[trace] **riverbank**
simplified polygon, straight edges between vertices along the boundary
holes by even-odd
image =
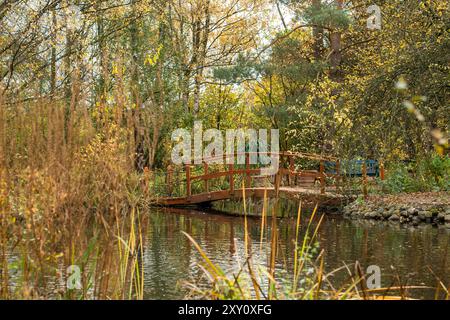
[[[418,193],[407,193],[392,195],[373,195],[364,200],[357,200],[344,207],[343,212],[344,215],[355,219],[361,218],[365,219],[386,220],[401,223],[409,223],[415,225],[422,223],[443,223],[450,228],[450,192],[422,192]]]

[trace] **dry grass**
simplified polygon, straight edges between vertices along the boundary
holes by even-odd
[[[135,146],[133,131],[134,126],[132,113],[119,108],[96,108],[96,113],[72,101],[68,103],[40,100],[28,104],[11,106],[0,103],[0,298],[38,299],[43,298],[142,298],[143,273],[138,263],[142,248],[142,225],[139,207],[147,201],[148,196],[142,187],[143,179],[134,169]],[[82,270],[82,290],[70,290],[64,285],[67,276],[66,267],[77,264]]]
[[[328,299],[337,300],[409,300],[408,289],[431,289],[424,286],[404,286],[398,277],[398,285],[393,284],[389,287],[370,289],[366,285],[367,276],[357,261],[352,267],[347,265],[327,273],[324,267],[324,251],[312,253],[318,248],[317,235],[324,216],[317,217],[317,206],[305,226],[302,222],[302,211],[300,202],[296,222],[293,270],[286,270],[291,276],[291,281],[278,280],[275,270],[276,257],[280,258],[278,247],[277,219],[271,219],[272,223],[268,238],[264,239],[264,232],[267,227],[267,209],[265,205],[261,217],[260,249],[268,248],[266,265],[261,265],[255,269],[248,239],[245,241],[246,251],[245,262],[236,261],[238,271],[232,274],[224,272],[221,268],[212,261],[198,244],[190,235],[185,234],[195,247],[206,262],[200,265],[209,283],[207,287],[194,283],[184,283],[189,290],[188,298],[228,300],[254,299],[258,300],[262,299],[275,300],[279,299],[308,300]],[[339,272],[347,273],[348,281],[340,287],[336,287],[332,280],[334,275]],[[449,300],[449,291],[440,280],[439,286],[436,290],[436,299],[441,296],[439,292],[444,293],[445,298]],[[244,213],[245,239],[248,234],[247,230],[245,206],[244,201]],[[305,231],[303,238],[299,238],[299,231],[302,227]]]

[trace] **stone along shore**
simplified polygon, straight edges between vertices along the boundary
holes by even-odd
[[[371,196],[365,200],[357,200],[344,207],[343,211],[344,215],[354,219],[360,218],[365,219],[387,220],[392,222],[405,223],[416,225],[423,223],[443,223],[450,228],[450,192],[428,192],[426,193],[413,193],[394,195],[381,195]]]

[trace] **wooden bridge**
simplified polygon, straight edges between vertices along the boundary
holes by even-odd
[[[219,158],[204,159],[198,164],[190,164],[182,166],[169,166],[165,172],[161,172],[158,177],[154,176],[153,186],[158,196],[153,200],[155,204],[165,206],[183,206],[207,204],[214,201],[233,199],[240,199],[244,197],[263,198],[271,198],[280,197],[296,199],[302,199],[313,202],[337,204],[345,198],[341,186],[342,180],[345,175],[341,174],[340,160],[334,157],[305,153],[282,152],[278,153],[264,153],[265,156],[279,156],[279,169],[276,174],[269,176],[262,176],[263,165],[250,164],[250,156],[259,156],[259,153],[246,152],[233,154],[234,164],[227,164],[230,155],[224,155]],[[367,194],[367,173],[366,162],[362,162],[361,193]],[[245,157],[245,164],[235,164],[238,156]],[[325,168],[332,162],[334,168]],[[212,165],[213,161],[222,163]],[[384,172],[382,168],[382,174],[384,178]]]

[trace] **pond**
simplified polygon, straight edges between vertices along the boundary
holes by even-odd
[[[421,225],[417,227],[405,226],[377,221],[349,220],[337,215],[326,215],[319,230],[318,237],[320,249],[325,251],[324,262],[325,270],[329,272],[347,264],[352,271],[352,265],[358,260],[363,268],[373,265],[380,266],[382,288],[400,284],[407,285],[437,287],[438,277],[448,286],[450,271],[450,230],[443,226]],[[244,218],[240,217],[217,214],[206,211],[174,209],[161,209],[149,213],[149,228],[145,242],[144,261],[145,278],[144,299],[174,299],[183,298],[187,292],[186,282],[201,282],[203,272],[197,265],[203,261],[201,257],[182,231],[191,235],[205,251],[210,259],[229,272],[237,271],[238,263],[244,261]],[[279,248],[276,267],[280,274],[284,274],[288,277],[293,268],[293,257],[296,222],[294,218],[278,219],[279,237]],[[260,242],[260,218],[250,218],[249,223],[253,260],[255,265],[267,265],[267,245]],[[421,289],[408,290],[409,297],[434,299],[435,289]],[[337,286],[349,282],[349,273],[342,269],[333,276],[332,283]],[[305,233],[305,228],[301,228],[301,233]]]

